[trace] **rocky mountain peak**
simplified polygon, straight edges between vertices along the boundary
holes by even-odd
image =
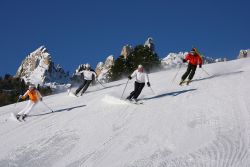
[[[28,55],[22,62],[16,74],[16,76],[24,79],[26,83],[32,83],[37,85],[38,84],[42,85],[49,82],[65,83],[68,82],[69,78],[69,74],[64,71],[60,65],[55,66],[50,55],[47,50],[44,46],[42,46],[37,49]]]
[[[238,57],[238,59],[243,58],[250,57],[250,49],[246,49],[248,50],[240,50]]]
[[[131,52],[133,51],[133,47],[132,46],[127,44],[128,45],[123,46],[122,50],[120,55],[121,55],[126,59]]]

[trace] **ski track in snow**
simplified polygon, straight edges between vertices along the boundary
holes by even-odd
[[[171,83],[171,76],[174,76],[177,70],[173,70],[150,74],[150,80],[156,94],[155,96],[146,86],[140,97],[144,100],[144,105],[137,105],[125,103],[117,98],[124,87],[123,81],[118,81],[110,84],[109,88],[103,89],[96,87],[91,87],[87,94],[76,98],[67,96],[66,93],[45,97],[44,101],[57,112],[51,114],[41,103],[37,107],[37,112],[33,111],[26,122],[18,122],[10,119],[10,112],[16,112],[25,106],[25,102],[0,108],[0,166],[60,166],[73,167],[77,166],[92,167],[184,167],[250,167],[250,109],[249,100],[250,88],[247,84],[250,80],[250,59],[233,61],[202,66],[212,75],[208,76],[197,68],[195,79],[189,86],[177,86],[178,80],[185,70],[183,67],[178,74],[175,83]],[[130,82],[125,94],[133,89],[133,82]]]

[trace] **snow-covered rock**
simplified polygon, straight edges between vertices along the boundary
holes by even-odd
[[[107,57],[105,61],[105,63],[101,62],[98,63],[96,67],[96,71],[98,78],[99,81],[104,83],[109,81],[110,78],[109,73],[111,69],[111,68],[114,64],[114,57],[115,56],[111,55]]]
[[[243,58],[250,57],[250,49],[246,49],[248,50],[240,50],[238,57],[238,59]]]
[[[182,59],[184,58],[187,53],[188,52],[180,52],[178,53],[169,53],[166,57],[161,60],[161,63],[162,65],[165,69],[179,67],[182,63],[183,65],[183,63]]]
[[[131,52],[133,51],[133,47],[132,46],[127,44],[128,45],[123,46],[122,50],[120,55],[121,55],[126,59]]]
[[[150,37],[145,41],[144,46],[144,47],[147,46],[154,52],[155,50],[155,46],[153,42],[153,38],[151,37]]]
[[[53,82],[59,84],[65,84],[69,82],[69,73],[64,71],[62,67],[59,65],[55,66],[50,55],[47,50],[43,45],[36,50],[28,55],[22,62],[16,74],[17,77],[20,77],[24,79],[26,83],[30,83],[38,85],[38,84],[43,85],[47,83],[51,83]]]

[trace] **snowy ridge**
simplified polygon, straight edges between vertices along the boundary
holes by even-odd
[[[178,54],[174,53],[169,53],[166,57],[161,60],[161,63],[163,67],[167,69],[170,68],[178,67],[182,64],[183,64],[182,58],[183,60],[185,56],[185,55],[189,53],[187,52],[179,52]]]
[[[178,53],[169,53],[166,57],[161,60],[161,62],[162,66],[166,69],[172,69],[170,68],[180,67],[181,64],[183,64],[182,59],[186,57],[185,56],[189,53],[187,52],[180,52]],[[204,62],[202,63],[207,64],[213,63],[220,62],[224,61],[224,59],[222,60],[221,58],[215,59],[209,57],[203,56],[203,60]]]
[[[189,86],[178,86],[181,75],[185,72],[186,67],[181,68],[179,72],[175,69],[149,74],[151,84],[155,94],[146,86],[139,98],[144,100],[144,105],[125,104],[123,101],[119,103],[121,95],[127,81],[123,80],[105,84],[106,88],[102,88],[98,85],[89,88],[85,94],[79,98],[67,96],[67,92],[45,97],[43,101],[56,111],[52,113],[40,102],[25,123],[16,122],[11,119],[11,112],[16,112],[23,108],[27,102],[6,106],[0,108],[0,166],[32,166],[73,167],[77,166],[88,167],[197,167],[205,166],[218,167],[250,167],[250,105],[249,101],[250,87],[250,58],[204,65],[203,67],[209,74],[198,68],[193,81]],[[124,97],[125,98],[133,88],[133,81],[129,81]],[[176,80],[171,82],[176,73],[178,74]]]

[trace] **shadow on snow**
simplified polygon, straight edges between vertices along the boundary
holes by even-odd
[[[232,75],[239,74],[245,71],[237,71],[235,72],[231,72],[220,74],[215,74],[208,77],[203,78],[199,79],[194,79],[192,82],[200,81],[210,79],[219,77],[223,76],[227,76]]]
[[[87,105],[78,105],[80,106],[76,106],[67,108],[60,109],[58,110],[54,110],[54,112],[48,112],[40,114],[29,115],[29,117],[41,116],[55,113],[60,112],[70,111],[77,108],[85,107]]]
[[[125,85],[127,83],[123,83],[119,84],[108,86],[98,84],[101,86],[102,86],[102,88],[89,91],[87,91],[83,94],[86,94],[100,91],[111,88],[116,87],[118,87],[122,85]],[[104,88],[104,86],[105,86],[105,87]]]
[[[186,90],[171,92],[162,94],[148,98],[144,98],[143,100],[148,100],[160,98],[167,96],[177,96],[181,94],[193,91],[198,90],[196,89],[188,89],[190,90]]]

